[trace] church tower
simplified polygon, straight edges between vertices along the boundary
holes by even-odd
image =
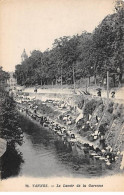
[[[28,56],[26,53],[25,48],[21,56],[22,62],[29,57]]]

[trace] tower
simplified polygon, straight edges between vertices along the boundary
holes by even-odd
[[[26,53],[25,48],[21,56],[22,62],[29,57],[28,56]]]

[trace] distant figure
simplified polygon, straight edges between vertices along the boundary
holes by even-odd
[[[112,91],[111,93],[111,97],[114,98],[115,96],[115,91]]]
[[[26,116],[28,113],[28,109],[26,107]]]
[[[101,153],[101,151],[98,147],[95,149],[96,153]]]
[[[100,148],[103,149],[105,148],[106,144],[105,143],[105,139],[103,135],[101,135],[100,138]]]
[[[43,115],[40,120],[40,123],[43,127]]]
[[[37,89],[33,89],[35,90],[33,91],[37,93]]]
[[[97,94],[100,98],[101,96],[101,90],[98,90]]]
[[[98,124],[98,116],[96,114],[96,120]]]

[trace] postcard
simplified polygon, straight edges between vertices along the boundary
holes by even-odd
[[[124,0],[118,0],[20,0],[1,0],[0,3],[0,174],[1,178],[0,183],[0,191],[3,192],[55,192],[124,192]]]

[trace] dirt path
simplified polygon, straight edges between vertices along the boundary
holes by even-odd
[[[75,92],[74,92],[74,89],[65,88],[61,88],[61,86],[58,88],[54,88],[52,87],[48,89],[47,88],[45,89],[38,88],[37,93],[34,92],[35,87],[25,88],[23,86],[23,91],[26,92],[34,94],[36,96],[37,96],[42,93],[45,94],[45,93],[48,94],[64,94],[62,95],[66,94],[70,95],[75,94],[75,93],[79,95],[80,93],[81,95],[80,91],[85,91],[85,89],[81,88],[80,89],[76,89]],[[123,103],[124,105],[124,87],[120,87],[122,88],[118,88],[112,89],[110,90],[109,95],[110,100],[111,100],[117,103]],[[97,90],[95,90],[99,87],[90,87],[89,86],[88,91],[92,96],[97,96]],[[107,97],[107,93],[105,89],[102,89],[101,97],[106,99]],[[115,98],[111,98],[111,92],[114,91],[115,91]]]

